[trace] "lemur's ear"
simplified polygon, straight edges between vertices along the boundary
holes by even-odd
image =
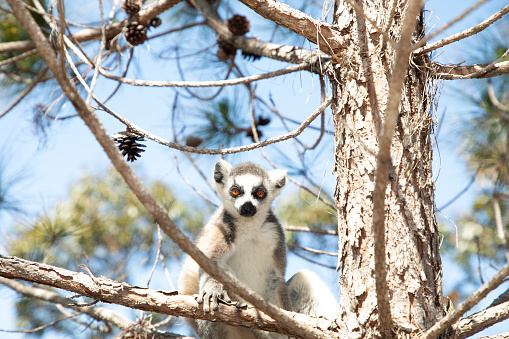
[[[220,159],[216,164],[214,170],[214,179],[216,183],[224,185],[225,184],[224,179],[229,176],[232,168],[232,165],[228,162],[222,159]]]
[[[274,185],[276,189],[280,189],[284,187],[286,183],[286,171],[276,169],[278,170],[275,170],[269,171],[269,177],[271,181]]]

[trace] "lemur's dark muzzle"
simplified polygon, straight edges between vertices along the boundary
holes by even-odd
[[[251,217],[255,215],[257,210],[256,211],[256,207],[250,202],[247,202],[243,204],[240,209],[240,215],[246,217]]]

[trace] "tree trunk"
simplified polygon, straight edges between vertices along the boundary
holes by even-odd
[[[337,0],[334,10],[334,23],[339,30],[348,33],[350,40],[347,47],[335,56],[337,63],[329,76],[333,89],[336,152],[335,171],[337,178],[335,197],[338,215],[340,286],[341,295],[339,323],[351,339],[381,337],[375,287],[373,223],[373,191],[375,186],[376,154],[385,117],[394,51],[394,46],[347,4]],[[443,316],[441,262],[439,254],[439,236],[434,214],[431,133],[432,129],[431,104],[428,75],[425,68],[416,66],[428,61],[421,56],[421,60],[412,60],[404,85],[399,117],[391,149],[391,165],[385,199],[387,284],[393,327],[398,337],[427,329]],[[406,1],[399,1],[392,19],[390,11],[393,1],[362,1],[357,2],[369,18],[375,19],[378,27],[384,28],[391,24],[390,37],[396,36],[401,26]],[[414,34],[414,41],[425,32],[420,23]]]

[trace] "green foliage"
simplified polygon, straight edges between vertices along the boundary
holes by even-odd
[[[38,53],[9,64],[3,67],[2,73],[9,75],[1,81],[1,85],[6,86],[23,83],[27,80],[32,80],[40,73],[44,66],[44,62]],[[0,10],[0,43],[30,40],[28,35],[22,26],[12,14]],[[41,16],[37,14],[32,14],[38,24],[47,30],[49,27]],[[0,56],[0,61],[6,60],[21,54],[22,53],[2,53]],[[33,1],[27,1],[28,5],[33,6]],[[41,1],[41,3],[45,8],[45,1]]]

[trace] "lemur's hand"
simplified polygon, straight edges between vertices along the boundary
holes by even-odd
[[[203,303],[203,309],[206,313],[210,312],[210,304],[212,301],[212,310],[218,310],[219,300],[220,300],[230,304],[231,300],[226,292],[223,287],[222,284],[210,278],[205,284],[199,294],[197,300],[198,303]]]

